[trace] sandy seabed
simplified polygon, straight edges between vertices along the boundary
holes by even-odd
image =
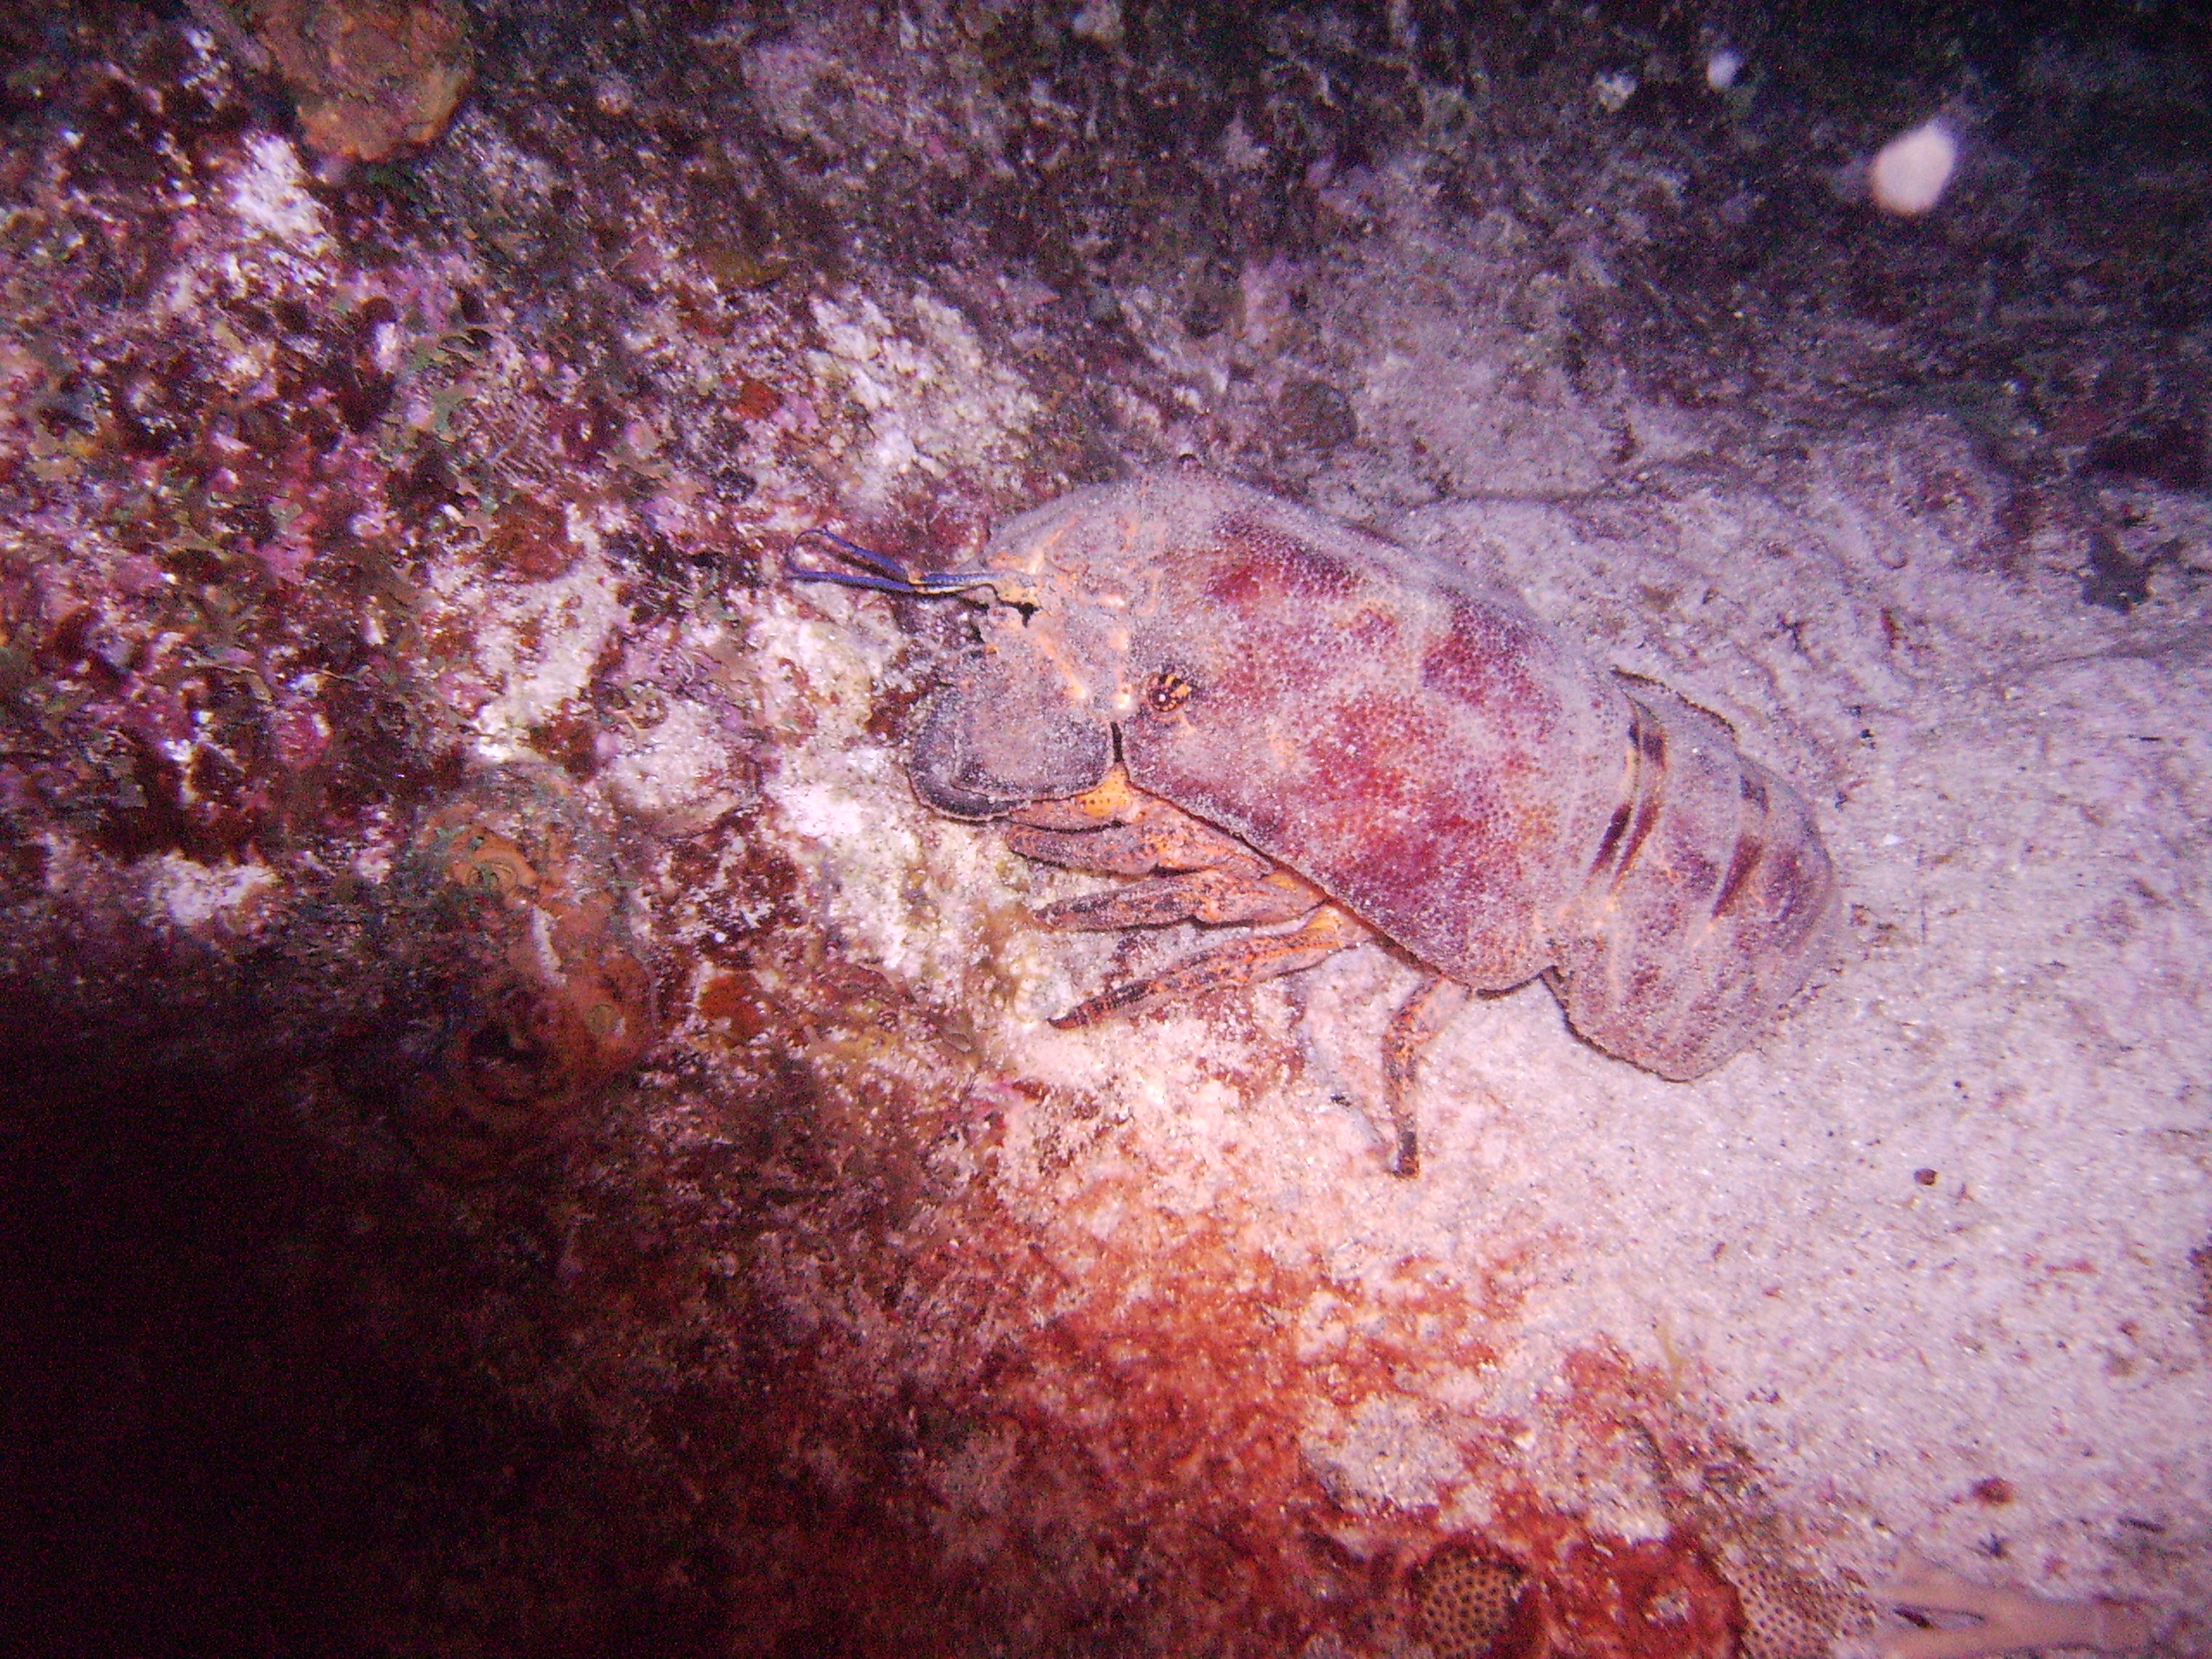
[[[1669,1471],[1574,1412],[1573,1362],[1616,1354],[1679,1390],[1670,1403],[1751,1459],[1809,1565],[1877,1584],[1904,1553],[2055,1596],[2128,1595],[2177,1612],[2203,1604],[2212,1372],[2208,1372],[2203,992],[2212,719],[2202,607],[2120,613],[2084,605],[2077,579],[2003,580],[1974,562],[1999,487],[1950,423],[1905,414],[1775,462],[1731,452],[1715,423],[1623,393],[1610,403],[1490,372],[1514,347],[1485,315],[1479,238],[1440,228],[1413,198],[1313,325],[1324,340],[1401,342],[1366,370],[1359,421],[1422,459],[1425,477],[1384,455],[1342,460],[1312,480],[1315,504],[1504,579],[1606,663],[1666,683],[1734,724],[1742,747],[1815,799],[1849,912],[1833,969],[1754,1050],[1695,1084],[1665,1083],[1578,1044],[1540,987],[1476,1004],[1429,1051],[1421,1095],[1425,1169],[1414,1183],[1392,1181],[1358,1103],[1379,1097],[1376,1044],[1412,971],[1368,951],[1255,994],[1257,1032],[1235,1037],[1194,1016],[1059,1035],[1040,1023],[1102,980],[1109,951],[1071,935],[1025,942],[1009,1017],[991,1041],[1033,1077],[1101,1102],[1114,1128],[1070,1156],[1062,1126],[1013,1115],[995,1178],[1005,1203],[1095,1268],[1175,1223],[1228,1230],[1252,1256],[1325,1265],[1294,1321],[1300,1357],[1320,1378],[1370,1303],[1388,1307],[1410,1268],[1459,1287],[1512,1280],[1510,1300],[1365,1393],[1313,1389],[1300,1450],[1351,1511],[1419,1513],[1476,1529],[1495,1519],[1501,1481],[1629,1539],[1667,1532]],[[830,885],[862,953],[929,983],[1010,881],[1046,897],[1096,882],[1025,873],[987,833],[932,825],[849,721],[782,764],[769,790]],[[856,601],[850,624],[804,623],[789,649],[814,663],[850,627],[881,633],[881,601]],[[920,934],[895,895],[919,856],[946,900]],[[1644,438],[1626,464],[1592,457],[1598,433]],[[1287,1081],[1260,1081],[1283,1043],[1300,1057]]]

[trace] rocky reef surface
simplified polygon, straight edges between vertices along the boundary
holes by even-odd
[[[1793,1659],[2070,1642],[2212,1656],[2212,1167],[2205,1006],[2212,883],[2212,311],[2208,34],[2187,7],[1027,4],[61,4],[0,18],[0,1462],[11,1618],[39,1652],[1581,1655]],[[915,800],[902,749],[959,607],[789,581],[798,537],[826,528],[912,570],[961,569],[998,520],[1079,484],[1188,459],[1505,579],[1605,663],[1672,685],[1814,799],[1850,906],[1834,968],[1755,1051],[1698,1084],[1665,1084],[1576,1043],[1537,988],[1471,1007],[1428,1056],[1420,1179],[1384,1172],[1377,1038],[1414,970],[1382,950],[1145,1020],[1061,1033],[1048,1016],[1197,938],[1046,933],[1030,910],[1087,887]],[[1870,158],[1933,119],[1956,159],[1933,207],[1899,217],[1869,196]]]

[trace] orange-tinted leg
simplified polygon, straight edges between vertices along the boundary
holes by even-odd
[[[1117,763],[1097,785],[1078,796],[1065,799],[1033,802],[1010,814],[1011,823],[1051,830],[1077,831],[1133,821],[1157,799],[1137,790],[1128,779],[1126,770]]]
[[[1150,879],[1052,903],[1035,912],[1047,926],[1094,931],[1164,925],[1187,920],[1210,925],[1283,923],[1307,915],[1326,901],[1325,893],[1287,871],[1256,877],[1220,869],[1205,869]]]
[[[1119,768],[1095,790],[1069,800],[1033,804],[1019,813],[1007,834],[1009,849],[1027,858],[1078,871],[1154,878],[1059,901],[1037,912],[1046,925],[1094,930],[1160,925],[1190,919],[1210,925],[1281,923],[1304,917],[1326,901],[1323,892],[1280,868],[1242,842],[1163,801],[1136,791]]]
[[[1146,800],[1133,816],[1079,830],[1017,823],[1007,830],[1007,846],[1022,856],[1069,869],[1135,876],[1158,871],[1238,870],[1258,877],[1274,869],[1274,863],[1233,837],[1163,803]]]
[[[1037,913],[1048,926],[1106,931],[1181,922],[1266,925],[1306,918],[1299,928],[1231,939],[1147,978],[1111,988],[1051,1021],[1063,1030],[1300,971],[1373,938],[1370,929],[1332,904],[1319,888],[1279,867],[1240,841],[1160,799],[1143,794],[1118,766],[1097,788],[1069,800],[1036,803],[1014,814],[1007,845],[1023,856],[1074,870],[1150,878],[1047,905]],[[1411,1177],[1418,1169],[1418,1147],[1411,1096],[1420,1052],[1464,1004],[1470,992],[1456,982],[1435,975],[1426,980],[1394,1016],[1385,1038],[1383,1058],[1393,1173]]]
[[[1302,926],[1286,933],[1248,936],[1230,941],[1147,978],[1110,988],[1050,1022],[1058,1029],[1086,1027],[1107,1017],[1185,1000],[1217,989],[1248,986],[1313,966],[1331,955],[1371,939],[1371,931],[1332,905],[1323,905]]]
[[[1389,1167],[1394,1174],[1408,1178],[1418,1173],[1419,1155],[1412,1093],[1420,1053],[1465,1005],[1471,994],[1466,986],[1440,975],[1432,975],[1419,986],[1394,1015],[1383,1040],[1383,1058],[1386,1099],[1394,1144]]]

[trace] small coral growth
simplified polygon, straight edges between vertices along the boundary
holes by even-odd
[[[1522,1596],[1527,1577],[1520,1567],[1472,1544],[1456,1542],[1441,1547],[1414,1575],[1412,1586],[1416,1629],[1440,1659],[1486,1659],[1503,1651]]]

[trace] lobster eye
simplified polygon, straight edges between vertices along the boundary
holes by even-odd
[[[1185,675],[1175,669],[1163,669],[1150,676],[1144,686],[1142,695],[1144,707],[1149,713],[1163,716],[1179,709],[1195,696],[1198,690],[1196,683]]]

